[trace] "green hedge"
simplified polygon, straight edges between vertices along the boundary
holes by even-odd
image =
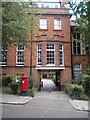
[[[17,93],[18,89],[18,83],[14,82],[10,84],[10,87],[13,93]]]
[[[83,86],[86,94],[89,96],[90,94],[90,75],[82,75],[81,79],[78,84]]]
[[[9,84],[13,81],[13,76],[11,75],[4,75],[2,78],[2,84],[3,86],[7,86]]]
[[[33,79],[30,75],[28,78],[27,84],[28,86],[28,88],[32,89],[34,80]]]
[[[67,94],[68,93],[72,98],[73,99],[86,100],[89,98],[84,94],[84,89],[82,85],[74,84],[69,84],[65,86],[65,90]]]
[[[28,89],[26,94],[29,96],[34,97],[34,90],[29,88],[30,89]]]

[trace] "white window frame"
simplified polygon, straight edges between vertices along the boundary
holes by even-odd
[[[40,53],[40,60],[41,58],[41,49],[38,49],[38,46],[42,46],[40,45],[41,44],[37,45],[37,65],[40,65],[41,67],[41,62],[39,61],[38,60],[39,55],[38,52]]]
[[[55,45],[53,44],[46,44],[49,45],[54,45],[54,49],[47,49],[46,47],[46,66],[55,66]],[[47,63],[48,61],[47,62],[47,51],[53,51],[54,52],[54,64],[50,63],[49,64]],[[50,58],[49,56],[48,58],[50,59]],[[52,57],[53,58],[52,56],[51,59]]]
[[[43,19],[43,18],[39,20],[40,28],[40,29],[45,30],[47,30],[47,19]]]
[[[62,29],[61,26],[61,19],[54,19],[54,30],[61,30]]]
[[[24,49],[20,50],[18,48],[18,44],[17,46],[16,50],[17,48],[16,56],[16,66],[24,66],[24,62],[19,62],[17,61],[18,59],[18,52],[23,52],[24,55]],[[19,44],[22,45],[24,44]],[[24,58],[23,57],[23,59],[24,59]]]
[[[5,54],[6,55],[3,55],[3,50],[4,52],[3,47],[0,46],[0,53],[1,51],[0,55],[1,54],[0,58],[1,56],[1,60],[3,56],[5,56],[6,60],[6,62],[1,61],[0,64],[0,66],[7,66],[7,49],[6,47]]]
[[[82,73],[81,68],[81,64],[77,63],[75,64],[74,65],[74,79],[77,80],[79,75]],[[75,68],[75,66],[76,66],[76,67]]]
[[[64,48],[62,44],[60,44],[60,45],[60,66],[64,66],[64,50],[63,52]],[[61,65],[61,61],[62,59],[62,63]],[[61,53],[62,51],[62,55]],[[61,50],[61,48],[62,48],[62,49]],[[62,58],[61,59],[61,57],[62,57]]]

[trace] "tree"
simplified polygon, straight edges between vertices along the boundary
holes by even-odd
[[[2,5],[2,42],[3,48],[6,48],[8,46],[12,46],[12,42],[13,43],[16,45],[20,43],[23,43],[26,47],[30,48],[31,54],[30,59],[31,57],[30,64],[30,77],[32,74],[32,52],[33,54],[32,39],[33,39],[35,35],[33,31],[36,28],[34,27],[38,27],[37,20],[35,16],[37,12],[35,9],[32,9],[35,7],[36,3],[30,2],[31,3],[25,2],[27,3],[17,2],[3,2]],[[30,8],[30,12],[28,15],[26,8]]]
[[[29,36],[31,32],[31,19],[35,17],[35,15],[36,11],[31,9],[31,14],[28,15],[26,11],[25,12],[25,7],[28,7],[28,9],[31,4],[31,6],[34,5],[32,2],[28,3],[10,2],[3,2],[2,5],[2,44],[3,46],[12,45],[12,43],[16,43],[16,44],[21,42],[27,45],[29,45],[26,43],[31,41],[31,40]],[[36,22],[37,21],[33,20],[33,25],[32,23],[33,29],[36,25]]]
[[[90,2],[81,2],[78,4],[74,3],[70,1],[69,4],[70,6],[69,7],[73,10],[74,14],[76,17],[75,24],[76,22],[75,30],[79,32],[85,36],[80,40],[85,43],[85,47],[88,47],[89,51],[89,55],[90,53]]]

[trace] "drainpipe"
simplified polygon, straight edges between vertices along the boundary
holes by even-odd
[[[33,30],[32,30],[33,18],[31,18],[31,50],[30,63],[30,76],[32,76],[32,38]]]
[[[71,33],[71,37],[70,35],[71,39],[71,65],[72,75],[72,79],[74,79],[73,70],[73,60],[72,47],[72,31]]]

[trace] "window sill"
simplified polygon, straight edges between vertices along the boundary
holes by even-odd
[[[2,67],[6,66],[5,67],[8,65],[0,65]]]
[[[18,66],[25,66],[23,65],[15,65]]]
[[[45,66],[55,66],[55,64],[48,64]]]
[[[40,66],[42,65],[38,65],[36,66]]]
[[[61,67],[65,65],[60,65]]]

